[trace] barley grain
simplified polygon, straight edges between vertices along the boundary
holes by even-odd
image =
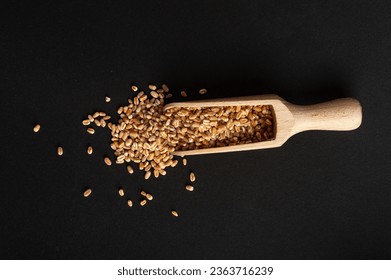
[[[91,121],[88,119],[86,119],[82,121],[82,124],[86,126],[89,125],[90,125]]]
[[[191,182],[195,182],[196,178],[194,172],[191,172],[189,177]]]
[[[129,165],[127,166],[127,170],[129,174],[133,174],[134,172],[133,168]]]
[[[104,160],[105,164],[109,166],[113,165],[112,164],[111,160],[109,159],[111,158],[105,157]]]
[[[155,91],[151,91],[150,93],[153,98],[159,98],[159,94]]]
[[[90,196],[92,192],[92,190],[93,189],[89,188],[87,189],[83,192],[83,196],[86,197]]]
[[[151,174],[151,171],[147,171],[145,174],[144,178],[146,179],[146,180],[150,178]]]
[[[118,191],[118,193],[121,197],[125,195],[124,189],[122,188],[121,187]]]
[[[162,84],[162,88],[164,91],[164,92],[168,93],[169,91],[169,89],[167,85],[166,84]]]
[[[94,134],[95,132],[96,131],[92,128],[87,128],[87,132],[90,134]]]
[[[39,132],[41,127],[40,124],[36,124],[33,128],[33,130],[35,133]]]

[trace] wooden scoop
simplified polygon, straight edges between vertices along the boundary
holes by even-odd
[[[167,104],[164,109],[179,107],[199,107],[242,106],[272,105],[273,109],[274,123],[274,132],[275,138],[271,140],[247,144],[243,144],[223,147],[206,148],[202,149],[182,151],[176,151],[172,154],[179,156],[229,152],[271,148],[280,147],[292,136],[303,131],[312,130],[321,130],[344,131],[354,130],[360,126],[362,119],[362,109],[360,104],[356,99],[350,98],[342,98],[314,105],[301,106],[292,104],[275,95],[263,95],[231,98],[185,102],[180,102]]]

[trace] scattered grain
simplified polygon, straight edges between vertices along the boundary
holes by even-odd
[[[171,213],[173,216],[178,217],[179,215],[177,211],[173,210],[172,209]]]
[[[146,196],[148,194],[146,192],[142,190],[140,193],[142,196]]]
[[[207,90],[205,89],[200,89],[199,92],[199,94],[203,95],[203,94],[207,93]]]
[[[139,88],[135,85],[132,85],[131,88],[135,93],[138,89]]]
[[[194,189],[195,188],[191,185],[187,185],[186,188],[187,191],[193,191]]]
[[[90,196],[92,192],[92,190],[93,189],[89,188],[87,189],[83,192],[83,196],[86,197]]]
[[[150,93],[153,98],[159,98],[159,94],[155,91],[151,91]]]
[[[107,96],[105,98],[105,102],[109,103],[111,100],[111,98]]]
[[[151,201],[152,199],[153,201],[153,196],[150,194],[146,194],[146,198]]]
[[[129,174],[133,174],[134,172],[133,168],[129,165],[127,166],[127,170]]]
[[[92,146],[88,146],[87,151],[87,152],[90,156],[93,152],[93,150]]]
[[[87,128],[87,132],[90,134],[94,134],[95,132],[96,131],[92,128]]]
[[[142,206],[143,206],[147,203],[147,199],[146,201],[145,199],[141,201],[140,204]]]
[[[90,125],[91,121],[88,119],[86,119],[82,121],[82,124],[86,126],[89,125]]]
[[[124,189],[122,188],[121,187],[118,191],[118,193],[121,197],[125,195]]]
[[[155,85],[151,84],[149,84],[148,87],[150,90],[155,91],[157,88]]]
[[[127,202],[128,206],[131,207],[133,206],[132,200],[129,199]]]
[[[109,166],[113,165],[112,164],[111,160],[109,159],[111,158],[105,157],[104,160],[105,164]]]
[[[57,152],[59,156],[62,156],[63,154],[63,149],[60,145],[57,149]]]
[[[151,171],[147,171],[145,174],[144,178],[146,179],[146,180],[150,178],[151,174]]]
[[[36,124],[33,128],[33,130],[35,133],[39,132],[41,127],[40,124]]]
[[[195,182],[196,178],[194,172],[191,172],[189,177],[191,182]]]
[[[168,93],[169,91],[169,89],[167,85],[166,84],[162,84],[162,88],[164,91],[164,92]]]
[[[181,91],[181,96],[183,97],[187,97],[187,93],[185,91]]]
[[[182,161],[184,166],[188,165],[187,164],[187,159],[185,158],[184,157]]]

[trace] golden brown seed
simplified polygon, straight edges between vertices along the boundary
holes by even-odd
[[[37,124],[33,127],[33,131],[37,133],[40,129],[42,127],[38,124]]]
[[[207,93],[207,90],[205,89],[200,89],[199,92],[199,94],[203,95],[203,94]]]
[[[132,85],[131,88],[135,93],[138,89],[138,87],[134,85]]]
[[[109,103],[111,100],[111,98],[107,96],[105,98],[105,102]]]
[[[129,207],[132,207],[133,205],[132,200],[128,200],[127,203]]]
[[[106,164],[106,165],[110,166],[112,163],[110,159],[111,158],[106,157],[105,156],[104,161]]]
[[[165,96],[167,98],[171,98],[173,95],[170,93]]]
[[[88,128],[87,131],[89,134],[94,134],[95,132],[96,131],[92,128]]]
[[[93,152],[93,150],[92,146],[88,146],[87,151],[87,152],[90,156]]]
[[[93,189],[89,188],[87,189],[83,192],[83,196],[86,197],[90,196],[92,192],[92,190]]]
[[[173,216],[178,217],[179,215],[177,211],[173,210],[172,209],[171,213]]]
[[[162,90],[163,88],[164,92],[168,93],[166,92],[169,92],[169,89],[167,85],[166,84],[162,84]]]
[[[140,193],[142,196],[146,196],[147,194],[145,191],[141,191]]]
[[[151,171],[147,171],[145,174],[144,178],[147,179],[149,179],[151,175]]]
[[[86,119],[82,121],[82,124],[86,126],[90,124],[92,122],[88,119]]]
[[[63,154],[63,149],[60,145],[57,149],[57,152],[59,156],[62,156]]]
[[[95,112],[93,115],[93,117],[94,119],[98,117],[99,117],[100,112]]]
[[[127,170],[129,174],[133,174],[134,172],[133,168],[129,165],[127,166]]]
[[[151,90],[155,91],[157,88],[155,85],[151,84],[148,85],[148,86],[150,90]]]
[[[187,159],[185,158],[184,157],[182,161],[184,166],[188,165],[187,164]]]
[[[191,172],[189,178],[190,176],[190,181],[193,182],[197,179],[196,178],[194,172]]]
[[[181,96],[183,97],[187,97],[187,93],[185,91],[181,91]]]
[[[195,188],[191,185],[187,185],[186,188],[187,191],[193,191],[194,189]]]
[[[140,204],[142,206],[143,206],[147,203],[147,199],[146,201],[145,199],[141,201]]]
[[[124,189],[120,188],[118,191],[118,193],[121,197],[125,195]]]
[[[151,91],[150,93],[152,97],[157,98],[159,97],[159,94],[155,91]]]
[[[146,194],[146,198],[151,201],[153,198],[154,197],[150,194]]]

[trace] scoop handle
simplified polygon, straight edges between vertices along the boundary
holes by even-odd
[[[294,105],[290,106],[291,114],[292,112],[295,122],[292,132],[297,133],[309,130],[321,130],[344,131],[353,130],[359,127],[362,121],[362,107],[358,100],[351,98],[343,98],[313,105],[302,106],[298,105]]]

